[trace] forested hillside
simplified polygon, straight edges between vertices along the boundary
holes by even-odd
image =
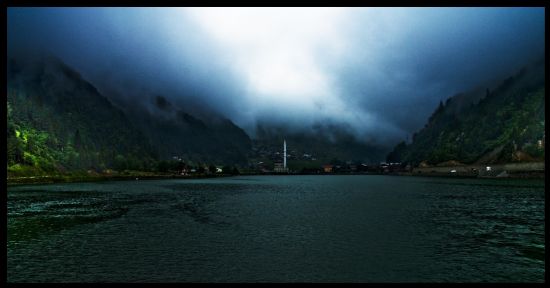
[[[414,135],[411,143],[400,142],[386,158],[391,162],[406,162],[415,165],[422,163],[430,165],[438,164],[449,161],[467,164],[478,163],[500,163],[534,161],[543,161],[544,157],[545,123],[544,112],[545,94],[544,69],[544,59],[522,69],[515,75],[506,79],[493,91],[486,90],[486,95],[480,100],[467,103],[460,102],[460,110],[455,97],[449,98],[445,103],[441,102],[438,107],[428,120],[426,126]]]
[[[247,134],[229,120],[217,115],[202,120],[190,115],[161,96],[155,96],[152,108],[134,103],[131,110],[124,105],[115,105],[75,71],[54,56],[42,56],[31,59],[10,59],[7,68],[8,75],[7,102],[7,159],[8,173],[12,175],[36,175],[91,170],[100,172],[107,169],[152,171],[162,169],[158,167],[174,166],[174,159],[195,165],[247,164],[247,154],[251,149],[251,141]]]
[[[326,164],[332,161],[353,161],[363,163],[379,163],[387,152],[387,149],[360,141],[352,134],[339,127],[328,126],[318,127],[312,131],[305,132],[301,131],[292,132],[292,130],[274,126],[263,125],[258,125],[255,142],[255,150],[276,151],[282,152],[283,139],[287,140],[288,152],[299,158],[304,154],[307,154],[318,160],[320,164]]]
[[[243,165],[247,163],[247,155],[251,148],[251,140],[245,132],[229,120],[217,115],[212,115],[204,119],[196,118],[162,96],[155,96],[149,111],[144,107],[136,107],[127,111],[128,117],[134,121],[151,141],[153,145],[155,153],[159,155],[159,159],[164,160],[173,159],[173,157],[184,159],[193,163],[199,163],[203,162],[233,165],[238,164]]]
[[[336,160],[377,163],[385,149],[359,142],[350,134],[335,127],[322,127],[310,133],[292,133],[282,128],[259,124],[254,146],[246,133],[229,120],[219,115],[197,117],[160,95],[151,97],[151,103],[131,106],[118,103],[114,105],[91,84],[57,58],[49,56],[36,59],[9,59],[7,70],[7,157],[8,175],[36,175],[88,170],[103,171],[107,169],[122,170],[145,170],[154,171],[175,159],[193,165],[202,166],[214,164],[247,166],[252,162],[264,162],[281,150],[282,141],[286,138],[292,162],[318,165]],[[476,91],[457,95],[441,103],[428,120],[426,126],[414,135],[411,143],[401,142],[388,156],[386,161],[434,165],[444,163],[500,163],[534,161],[542,161],[544,157],[544,104],[545,100],[544,61],[542,60],[524,68],[515,75],[506,79],[492,91],[486,89],[484,98]]]
[[[10,59],[8,64],[7,111],[7,157],[8,173],[25,174],[39,174],[84,169],[128,168],[135,169],[148,169],[153,163],[155,158],[148,140],[126,117],[123,112],[115,107],[90,84],[83,79],[80,75],[56,58],[50,56],[27,61]]]

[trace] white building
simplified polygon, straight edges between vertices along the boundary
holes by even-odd
[[[286,145],[286,140],[284,140],[283,147],[283,162],[278,162],[274,163],[274,172],[279,173],[288,173],[287,162],[286,164],[287,158],[286,150],[287,152]]]

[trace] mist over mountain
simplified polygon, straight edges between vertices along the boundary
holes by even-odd
[[[53,56],[48,57],[19,59],[12,58],[8,59],[7,116],[7,151],[8,171],[17,172],[26,171],[32,174],[40,174],[46,172],[85,169],[105,169],[110,167],[140,169],[150,166],[156,158],[149,141],[126,116],[123,111],[117,108],[78,73]]]
[[[273,151],[281,151],[283,141],[286,141],[288,148],[294,156],[299,159],[306,155],[311,155],[305,158],[314,158],[319,161],[314,163],[328,163],[332,161],[349,161],[372,164],[376,164],[384,160],[388,150],[384,147],[370,143],[376,143],[375,139],[365,142],[357,140],[350,128],[339,125],[331,125],[327,123],[319,123],[313,126],[311,130],[306,131],[302,129],[294,129],[269,123],[265,125],[259,124],[256,128],[256,136],[254,140],[254,148],[261,148]]]
[[[443,161],[475,162],[482,158],[504,163],[521,156],[502,156],[499,151],[517,150],[536,160],[541,157],[531,147],[538,138],[544,87],[539,68],[528,68],[503,84],[502,80],[544,55],[544,8],[526,8],[95,8],[8,8],[8,167],[48,170],[86,169],[99,170],[118,169],[154,170],[173,160],[195,165],[234,165],[257,171],[281,160],[282,141],[287,140],[290,167],[298,171],[327,163],[378,163],[387,158],[393,161],[436,164]],[[514,105],[519,105],[521,113],[512,112]],[[527,119],[523,112],[538,116]]]
[[[245,165],[247,161],[247,155],[251,148],[251,140],[245,132],[231,121],[221,116],[210,113],[199,118],[189,114],[162,96],[158,95],[152,99],[155,105],[147,106],[133,106],[131,110],[126,110],[129,118],[151,139],[157,153],[161,159],[181,158],[187,161],[227,164],[236,164]]]
[[[247,154],[251,148],[251,142],[247,134],[229,120],[219,116],[208,118],[204,121],[186,113],[161,96],[155,96],[154,110],[149,111],[147,106],[132,105],[129,109],[117,107],[76,71],[69,67],[55,56],[29,57],[28,58],[10,58],[8,62],[8,116],[7,139],[8,149],[7,154],[8,165],[10,173],[37,174],[91,169],[97,171],[112,169],[153,170],[157,168],[159,161],[181,159],[189,163],[206,163],[210,164],[247,165]]]
[[[544,58],[526,66],[511,76],[504,79],[492,89],[486,88],[484,93],[477,89],[448,98],[445,102],[441,102],[439,106],[429,118],[424,128],[413,134],[410,144],[404,141],[397,145],[387,158],[389,162],[406,162],[415,165],[435,165],[445,163],[479,164],[544,161],[545,125],[545,81]]]
[[[156,111],[154,97],[160,95],[185,113],[203,121],[219,116],[242,128],[252,139],[256,138],[258,123],[262,126],[287,127],[292,132],[310,133],[319,127],[331,127],[323,137],[327,139],[338,130],[349,132],[359,142],[391,149],[395,144],[418,130],[440,101],[493,79],[501,79],[544,53],[544,8],[207,8],[7,8],[8,55],[29,53],[44,50],[58,57],[79,73],[121,109]]]

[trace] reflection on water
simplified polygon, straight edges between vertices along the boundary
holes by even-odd
[[[9,187],[8,192],[8,282],[72,281],[147,282],[240,282],[244,281],[311,282],[434,282],[449,281],[472,282],[543,282],[545,273],[544,202],[544,183],[540,181],[519,180],[455,179],[378,176],[251,176],[216,179],[124,181]]]

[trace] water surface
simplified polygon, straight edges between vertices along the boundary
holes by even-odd
[[[214,179],[123,181],[20,186],[8,188],[7,281],[12,282],[91,282],[321,282],[543,282],[545,277],[544,198],[544,183],[538,180],[462,179],[352,175],[346,176],[247,176]]]

